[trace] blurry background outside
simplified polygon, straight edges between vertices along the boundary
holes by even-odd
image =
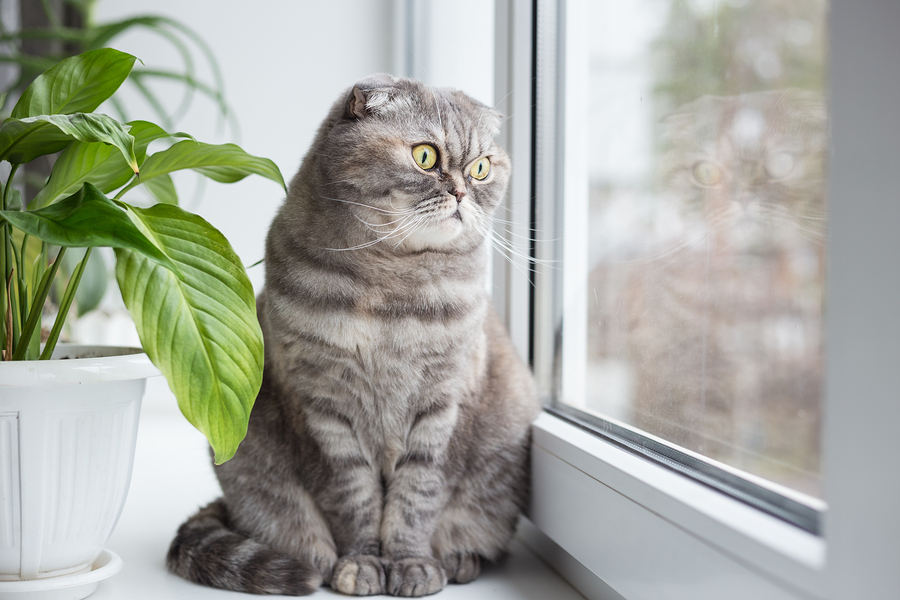
[[[588,271],[586,275],[587,347],[584,401],[573,401],[580,408],[628,424],[694,452],[813,496],[821,497],[819,442],[822,396],[824,283],[827,210],[825,191],[827,160],[826,59],[827,3],[823,0],[636,0],[629,2],[589,1],[590,18]]]

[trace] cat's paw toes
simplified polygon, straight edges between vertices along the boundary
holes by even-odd
[[[433,594],[441,590],[447,584],[447,576],[439,561],[429,557],[415,557],[398,560],[391,563],[387,566],[388,593],[395,596],[416,597]]]
[[[386,580],[385,573],[381,558],[373,555],[351,555],[345,556],[338,560],[334,567],[330,584],[334,590],[344,594],[362,596],[379,594],[384,593]]]
[[[470,553],[453,553],[444,556],[442,560],[444,569],[450,582],[462,584],[470,582],[477,578],[480,573],[482,564],[482,559],[479,555]]]

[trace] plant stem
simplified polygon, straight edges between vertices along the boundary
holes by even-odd
[[[11,248],[11,226],[4,220],[0,225],[0,273],[3,288],[0,303],[0,317],[4,323],[0,327],[3,331],[2,339],[4,351],[9,351],[2,357],[7,360],[11,358],[11,348],[17,340],[14,333],[16,320],[13,311],[12,277],[14,266]],[[19,164],[12,164],[9,176],[0,196],[0,209],[6,210],[8,206],[8,198]]]
[[[48,360],[51,356],[56,345],[64,323],[75,296],[76,291],[91,254],[92,248],[88,247],[84,257],[76,268],[67,286],[62,299],[60,303],[59,310],[49,337],[40,356],[40,360]]]
[[[11,236],[9,233],[5,237],[5,251],[8,275],[4,278],[6,298],[8,305],[8,309],[11,313],[11,326],[8,333],[12,338],[12,346],[15,347],[19,342],[20,330],[22,322],[20,311],[21,311],[19,299],[18,290],[14,291],[14,284],[17,288],[18,281],[16,277],[16,264]],[[9,340],[6,345],[9,346]]]
[[[7,348],[12,348],[16,347],[20,339],[20,328],[21,324],[20,315],[20,309],[17,294],[13,292],[13,284],[15,276],[15,266],[13,266],[9,276],[5,281],[5,292],[8,305],[8,316],[7,320],[8,330]]]
[[[112,200],[116,201],[120,200],[123,195],[129,191],[134,187],[140,183],[139,178],[139,174],[135,174],[125,187],[122,188]]]
[[[7,339],[10,334],[11,326],[7,327],[8,307],[9,309],[6,290],[6,271],[7,263],[5,251],[7,232],[7,224],[5,220],[0,223],[0,278],[2,278],[2,289],[0,289],[0,346],[3,350],[4,354],[0,354],[0,360],[6,360],[5,350],[7,346]]]
[[[29,310],[28,297],[26,283],[26,270],[24,264],[24,248],[21,253],[12,242],[12,235],[10,235],[11,247],[14,257],[17,274],[16,280],[18,295],[18,304],[20,312],[19,317],[20,324],[24,324],[25,316]]]
[[[4,220],[0,225],[0,244],[2,244],[0,251],[3,255],[3,267],[2,275],[4,282],[8,280],[14,266],[12,259],[9,242],[11,235],[11,226]],[[7,211],[9,192],[13,185],[15,175],[19,165],[13,164],[6,184],[3,188],[2,200],[0,200],[0,208]]]
[[[2,356],[4,360],[11,360],[13,341],[13,325],[8,280],[3,282],[3,289],[1,290],[3,298],[3,302],[6,307],[3,313],[3,324],[4,336]]]
[[[33,334],[43,310],[43,306],[48,295],[54,278],[61,262],[61,260],[66,250],[66,247],[61,247],[56,259],[49,268],[45,271],[31,307],[27,320],[22,330],[21,342],[15,350],[12,360],[22,360],[28,348],[28,342]]]
[[[6,211],[8,204],[8,198],[9,190],[13,184],[15,175],[19,167],[19,164],[12,164],[9,176],[6,185],[3,190],[2,201],[2,209]]]

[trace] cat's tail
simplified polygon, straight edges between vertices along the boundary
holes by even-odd
[[[312,565],[305,564],[295,558],[274,550],[229,528],[227,509],[222,498],[206,506],[180,526],[167,554],[167,567],[171,572],[196,583],[215,588],[257,594],[310,595],[322,583],[322,577]]]

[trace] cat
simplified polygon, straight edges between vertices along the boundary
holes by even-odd
[[[214,468],[224,495],[188,519],[179,529],[166,558],[170,571],[202,585],[252,593],[307,595],[323,583],[344,594],[419,596],[437,592],[449,582],[465,583],[478,577],[483,561],[497,560],[507,547],[528,497],[530,424],[540,410],[532,375],[517,355],[485,292],[487,238],[492,214],[504,196],[510,172],[510,159],[496,141],[501,115],[457,90],[431,88],[417,81],[380,74],[359,81],[334,104],[307,153],[267,236],[265,285],[256,302],[265,341],[264,380],[250,418],[248,434],[233,459]]]
[[[633,395],[629,423],[704,455],[816,494],[817,453],[822,376],[822,322],[827,208],[824,189],[828,124],[822,95],[798,90],[775,90],[730,96],[704,96],[677,109],[662,121],[654,222],[633,238],[630,249],[600,262],[590,274],[590,323],[601,323],[589,330],[592,361],[617,360],[632,365]]]

